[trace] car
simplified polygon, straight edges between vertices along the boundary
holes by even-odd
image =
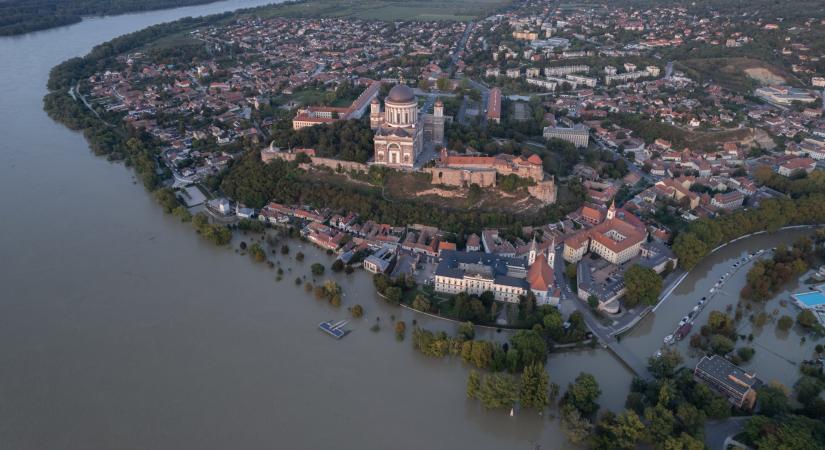
[[[683,318],[679,323],[679,325],[680,327],[686,324],[684,323],[688,323],[686,322],[688,321]]]

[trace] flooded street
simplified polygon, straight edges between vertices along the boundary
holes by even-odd
[[[740,298],[739,294],[746,281],[747,272],[758,257],[753,259],[734,272],[733,264],[753,252],[781,245],[788,245],[801,236],[809,236],[813,229],[793,229],[770,234],[764,234],[740,240],[720,249],[698,264],[660,307],[646,317],[630,332],[622,337],[621,342],[640,356],[647,357],[655,353],[663,344],[663,339],[677,328],[679,321],[693,309],[701,298],[706,296],[711,299],[694,322],[691,334],[698,333],[700,328],[706,324],[710,312],[714,310],[724,311],[730,306],[734,310]],[[788,333],[776,330],[776,320],[784,314],[796,318],[799,309],[792,305],[790,294],[805,289],[795,282],[787,285],[785,290],[764,304],[764,311],[773,317],[762,327],[755,327],[748,319],[748,315],[759,313],[758,307],[746,312],[737,329],[739,335],[754,335],[753,346],[756,351],[754,359],[742,366],[753,371],[764,381],[778,380],[790,387],[799,376],[797,363],[810,358],[817,342],[809,337],[804,344],[799,342],[803,333],[796,324]],[[702,356],[691,351],[688,337],[674,345],[685,358],[685,365],[693,366]],[[733,272],[720,290],[711,298],[710,289],[727,272]],[[740,339],[736,347],[745,346],[747,342]],[[764,253],[761,258],[770,258],[771,253]],[[781,300],[786,300],[786,307],[780,304]]]

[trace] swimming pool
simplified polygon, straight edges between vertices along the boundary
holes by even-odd
[[[795,299],[802,307],[811,309],[816,308],[820,308],[825,307],[825,293],[818,291],[813,291],[811,292],[799,293],[792,295]]]

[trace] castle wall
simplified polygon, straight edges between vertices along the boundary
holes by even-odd
[[[365,164],[351,161],[347,161],[324,157],[310,156],[310,163],[301,164],[300,167],[304,169],[308,169],[312,166],[317,167],[326,167],[335,171],[342,170],[346,172],[354,171],[359,172],[369,172],[369,167]],[[262,151],[261,154],[263,162],[268,162],[277,159],[282,159],[286,161],[294,161],[299,153],[294,153],[282,151],[276,152],[266,152]]]
[[[482,187],[496,187],[496,171],[492,170],[471,170],[452,168],[430,167],[423,170],[432,175],[432,184],[438,184],[461,187],[476,184]]]

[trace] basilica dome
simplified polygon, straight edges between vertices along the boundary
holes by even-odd
[[[412,89],[405,85],[401,84],[395,86],[390,90],[386,100],[396,103],[407,103],[415,101],[415,95]]]

